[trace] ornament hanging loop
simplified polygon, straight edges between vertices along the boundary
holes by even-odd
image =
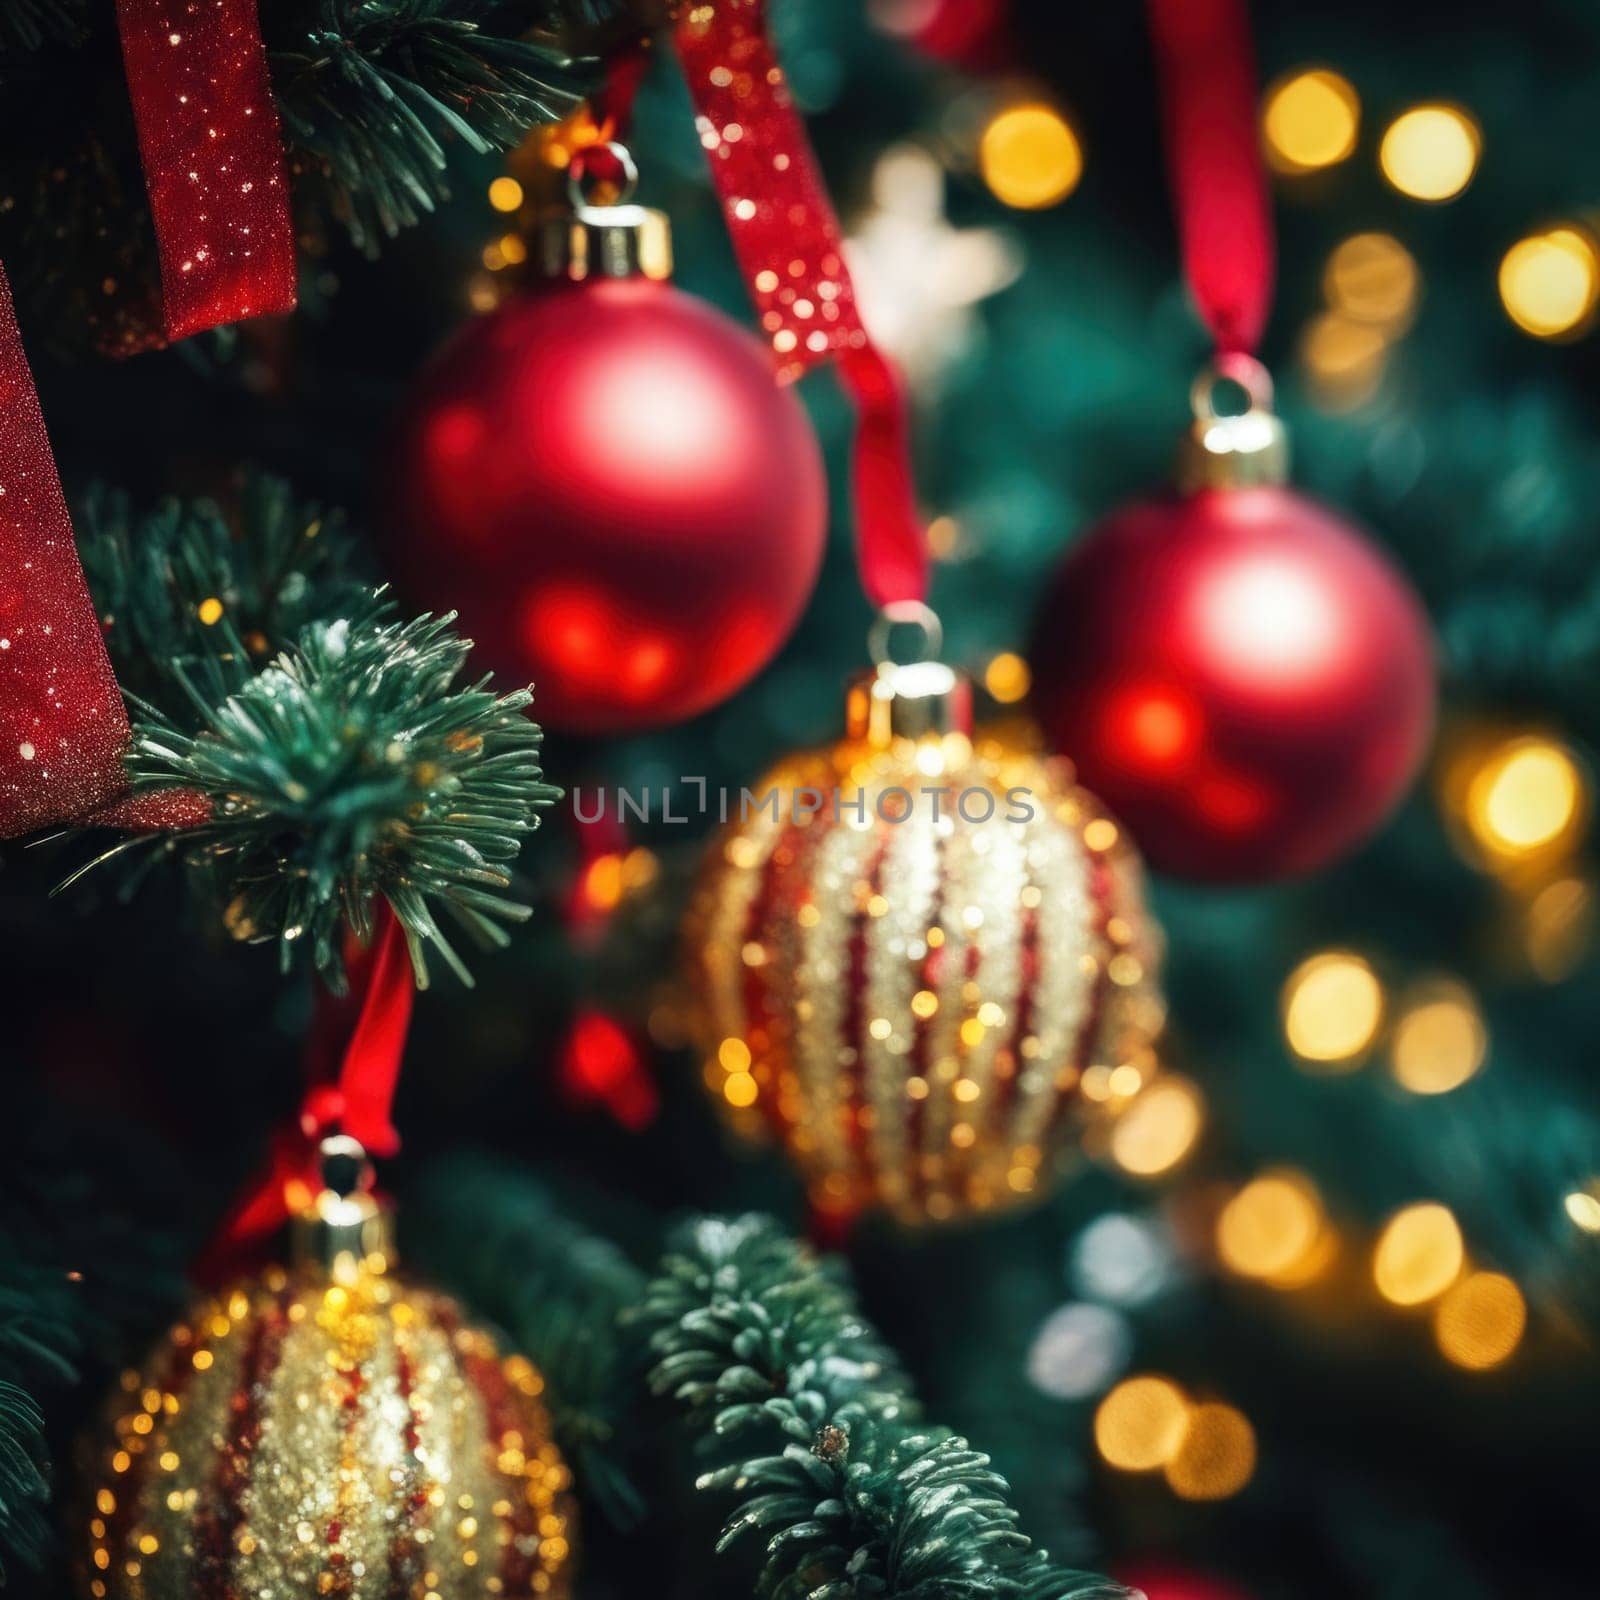
[[[291,1218],[291,1261],[298,1267],[324,1270],[337,1282],[350,1283],[362,1272],[383,1272],[394,1260],[390,1213],[375,1194],[375,1171],[362,1144],[347,1135],[337,1134],[323,1138],[317,1149],[319,1192],[299,1198]]]
[[[1185,493],[1207,488],[1228,489],[1284,484],[1290,471],[1287,432],[1273,408],[1273,383],[1267,368],[1254,357],[1242,352],[1221,353],[1198,373],[1189,392],[1194,422],[1180,444],[1177,469],[1178,488]],[[1218,410],[1219,389],[1226,385],[1242,390],[1248,404],[1243,411],[1225,412]]]
[[[630,203],[638,182],[638,169],[628,149],[617,141],[607,141],[575,151],[567,168],[567,187],[571,210],[545,218],[537,230],[535,262],[538,277],[576,282],[597,278],[623,279],[641,277],[663,281],[671,276],[672,255],[669,225],[663,212]],[[615,170],[608,175],[596,159],[602,155]],[[612,197],[602,203],[601,194],[609,188]]]
[[[568,163],[566,174],[567,193],[573,210],[580,215],[588,211],[617,209],[630,202],[638,187],[638,169],[630,151],[620,141],[606,140],[575,150]],[[598,169],[597,155],[603,155],[616,171],[608,173]]]
[[[939,618],[932,608],[919,600],[894,601],[882,607],[874,619],[868,634],[868,649],[870,658],[877,667],[899,665],[893,652],[896,629],[913,628],[920,633],[920,647],[917,654],[910,658],[912,662],[936,662],[943,648],[943,629]]]
[[[852,683],[847,700],[846,721],[849,734],[884,749],[901,737],[917,740],[954,734],[969,735],[971,730],[971,686],[966,676],[938,660],[943,644],[942,624],[934,611],[921,601],[897,601],[882,607],[869,630],[868,647],[875,668]],[[920,642],[917,654],[903,662],[893,654],[896,630],[915,629]]]

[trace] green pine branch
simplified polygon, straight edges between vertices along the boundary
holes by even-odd
[[[919,1422],[907,1378],[856,1305],[842,1277],[763,1217],[700,1221],[685,1229],[636,1313],[656,1357],[651,1386],[676,1400],[722,1462],[700,1479],[700,1487],[736,1497],[718,1548],[752,1532],[762,1538],[765,1558],[756,1592],[773,1600],[842,1600],[891,1595],[900,1600],[1109,1600],[1125,1592],[1105,1579],[1057,1568],[1020,1532],[1004,1480],[961,1438]]]
[[[455,139],[479,154],[513,145],[533,125],[560,120],[594,87],[593,64],[576,62],[548,37],[506,37],[491,30],[506,23],[506,9],[465,0],[321,0],[314,23],[296,30],[291,43],[284,28],[276,26],[270,54],[274,91],[287,139],[327,184],[332,209],[359,248],[374,254],[382,240],[419,221],[447,197],[447,144]]]
[[[0,51],[34,51],[48,43],[75,43],[82,37],[85,21],[86,0],[8,0],[0,10]]]

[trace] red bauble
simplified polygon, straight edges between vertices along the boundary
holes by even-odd
[[[535,716],[549,726],[597,734],[659,726],[692,716],[733,694],[774,655],[798,620],[818,575],[826,527],[826,487],[820,450],[794,392],[777,386],[765,348],[729,318],[662,281],[636,277],[555,284],[513,298],[460,333],[432,362],[403,420],[392,464],[399,578],[431,607],[456,607],[489,666],[535,683]]]
[[[1332,512],[1280,485],[1211,489],[1135,503],[1114,514],[1070,553],[1040,614],[1033,654],[1039,711],[1053,744],[1076,762],[1083,781],[1128,825],[1152,866],[1191,878],[1247,883],[1307,873],[1329,862],[1374,830],[1402,796],[1417,771],[1431,732],[1435,696],[1432,639],[1422,607],[1404,579],[1367,539]]]

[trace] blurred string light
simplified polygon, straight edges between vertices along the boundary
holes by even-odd
[[[1265,94],[1261,120],[1263,142],[1269,163],[1279,173],[1297,175],[1318,171],[1347,159],[1356,148],[1360,122],[1360,100],[1353,86],[1343,76],[1326,68],[1301,68],[1276,80]]]
[[[1110,1157],[1123,1171],[1135,1177],[1150,1178],[1162,1175],[1176,1167],[1192,1150],[1204,1125],[1204,1101],[1195,1083],[1180,1074],[1166,1073],[1153,1078],[1122,1110],[1111,1128],[1109,1143]]]
[[[523,203],[524,195],[523,185],[515,178],[509,175],[502,175],[495,178],[488,187],[488,200],[494,210],[504,213],[512,213],[518,210]]]
[[[1281,1012],[1285,1039],[1291,1051],[1303,1062],[1321,1071],[1348,1071],[1359,1065],[1378,1033],[1384,1014],[1384,991],[1374,971],[1365,959],[1351,951],[1334,950],[1319,953],[1302,962],[1285,981],[1281,997]]]
[[[933,154],[919,145],[904,142],[888,149],[876,160],[871,181],[872,208],[858,220],[845,245],[863,319],[874,338],[899,360],[913,385],[930,385],[971,340],[974,305],[1015,281],[1023,265],[1019,247],[1006,233],[989,228],[954,229],[944,216],[945,171]]]
[[[1023,657],[1013,652],[1004,652],[993,657],[984,669],[983,680],[985,689],[997,703],[1005,705],[1015,704],[1025,698],[1031,686],[1031,670]]]
[[[1392,187],[1411,198],[1429,202],[1445,202],[1462,192],[1473,177],[1481,154],[1481,137],[1477,123],[1464,109],[1445,103],[1430,103],[1413,107],[1396,118],[1384,132],[1379,149],[1379,166]]]
[[[1470,1080],[1481,1069],[1488,1051],[1488,1033],[1474,995],[1466,986],[1454,980],[1440,978],[1419,985],[1402,999],[1389,1041],[1392,1072],[1401,1086],[1416,1095],[1433,1095],[1449,1092]]]
[[[1061,203],[1077,186],[1083,173],[1083,155],[1078,137],[1064,116],[1050,105],[1035,102],[1004,106],[987,122],[978,141],[979,173],[995,198],[1015,209],[1042,209]]]
[[[1126,1317],[1112,1308],[1088,1303],[1075,1303],[1059,1308],[1046,1319],[1032,1343],[1027,1360],[1028,1378],[1038,1390],[1057,1399],[1078,1400],[1100,1393],[1126,1368],[1132,1352],[1133,1334]]]
[[[1373,1257],[1373,1278],[1382,1297],[1398,1307],[1421,1306],[1443,1294],[1459,1277],[1465,1264],[1465,1251],[1459,1226],[1449,1208],[1435,1202],[1422,1202],[1405,1207],[1390,1218],[1378,1238]]]
[[[1215,1400],[1193,1404],[1176,1383],[1158,1375],[1142,1375],[1123,1380],[1102,1400],[1094,1420],[1095,1443],[1103,1459],[1115,1469],[1132,1472],[1162,1471],[1171,1489],[1182,1498],[1196,1501],[1219,1500],[1239,1492],[1253,1477],[1257,1456],[1254,1428],[1237,1408]]]
[[[1577,875],[1564,875],[1542,885],[1526,901],[1522,908],[1521,931],[1525,956],[1534,975],[1546,983],[1557,983],[1572,975],[1592,944],[1595,920],[1595,897],[1592,883]]]
[[[1589,232],[1574,225],[1564,224],[1524,237],[1511,246],[1501,261],[1498,277],[1499,295],[1508,315],[1518,327],[1537,338],[1555,341],[1578,338],[1592,326],[1600,296],[1600,252]]]
[[[1307,1176],[1294,1170],[1278,1170],[1262,1174],[1244,1186],[1228,1202],[1218,1216],[1215,1238],[1217,1253],[1224,1266],[1239,1276],[1265,1281],[1281,1288],[1299,1287],[1315,1278],[1332,1258],[1336,1247],[1317,1189]]]
[[[1587,1188],[1573,1191],[1566,1195],[1563,1202],[1565,1212],[1571,1221],[1585,1233],[1600,1234],[1600,1180],[1595,1180]]]
[[[1302,334],[1299,353],[1314,398],[1324,411],[1343,412],[1363,406],[1378,393],[1391,344],[1410,328],[1420,291],[1421,275],[1413,257],[1398,240],[1382,232],[1362,232],[1343,240],[1330,254],[1321,282],[1328,309],[1314,317]]]
[[[1447,754],[1441,770],[1442,801],[1470,860],[1502,876],[1525,876],[1528,867],[1545,868],[1569,859],[1581,841],[1590,808],[1589,778],[1571,748],[1552,736],[1533,732],[1506,735],[1476,730],[1457,740]]]
[[[1473,1272],[1449,1289],[1435,1309],[1433,1323],[1435,1339],[1442,1354],[1453,1364],[1472,1371],[1488,1370],[1504,1363],[1515,1351],[1526,1329],[1527,1313],[1524,1297],[1512,1279],[1493,1272]]]
[[[1073,1249],[1071,1261],[1072,1280],[1079,1294],[1117,1306],[1133,1308],[1150,1302],[1172,1283],[1177,1271],[1177,1254],[1166,1226],[1153,1218],[1112,1211],[1097,1218],[1084,1228]]]

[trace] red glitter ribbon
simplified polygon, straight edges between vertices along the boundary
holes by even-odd
[[[414,984],[404,932],[386,901],[379,908],[373,940],[365,949],[350,939],[346,963],[350,978],[349,992],[342,998],[323,993],[314,1018],[305,1060],[308,1085],[297,1121],[272,1138],[266,1170],[249,1185],[195,1265],[194,1278],[203,1285],[217,1286],[247,1266],[319,1187],[319,1143],[338,1130],[359,1142],[370,1156],[385,1158],[398,1153],[399,1137],[392,1123],[392,1107],[412,1015]]]
[[[160,257],[165,335],[171,341],[229,322],[294,308],[296,297],[296,262],[283,153],[255,0],[117,0],[122,49]]]
[[[0,837],[11,837],[75,817],[111,800],[126,787],[122,759],[131,731],[77,553],[71,524],[4,275],[0,271]]]
[[[837,356],[840,375],[858,407],[853,486],[862,584],[875,605],[925,598],[928,584],[926,545],[916,508],[909,458],[908,404],[900,377],[864,331],[842,249],[842,234],[803,125],[769,40],[763,0],[703,0],[686,8],[676,30],[677,47],[696,112],[696,121],[740,267],[785,382]]]
[[[1220,354],[1253,353],[1264,329],[1272,297],[1275,250],[1271,215],[1256,126],[1256,79],[1246,0],[1148,0],[1148,14],[1164,105],[1167,156],[1188,283]]]

